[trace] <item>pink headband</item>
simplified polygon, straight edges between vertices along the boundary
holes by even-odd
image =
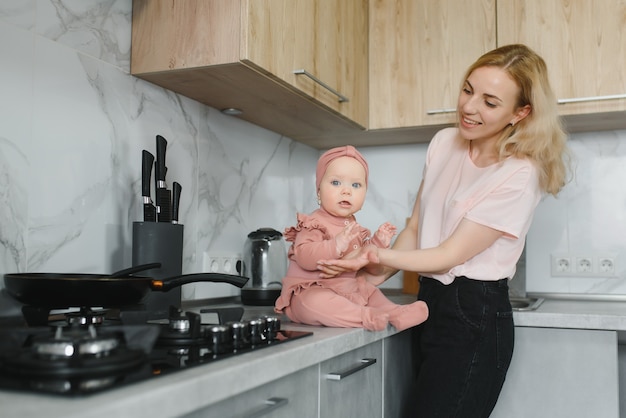
[[[318,160],[316,171],[316,191],[319,190],[321,180],[324,175],[329,164],[337,158],[347,156],[356,159],[365,168],[365,179],[367,185],[369,171],[367,162],[355,147],[348,145],[345,146],[333,148],[325,152]]]

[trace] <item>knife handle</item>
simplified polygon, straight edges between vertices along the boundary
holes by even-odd
[[[166,172],[165,163],[167,144],[166,139],[160,135],[156,135],[156,159],[155,176],[155,180],[158,184],[159,181],[165,181],[165,176]]]
[[[150,185],[151,174],[153,166],[154,160],[154,156],[149,152],[143,149],[142,154],[142,196],[146,197],[150,197],[150,189],[151,183]]]
[[[182,190],[182,186],[177,182],[173,182],[172,213],[172,223],[178,223],[179,215],[180,197]]]

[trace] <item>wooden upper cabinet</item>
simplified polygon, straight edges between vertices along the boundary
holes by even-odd
[[[265,70],[336,111],[363,126],[367,126],[368,106],[368,0],[250,0],[244,3],[247,8],[242,15],[248,21],[242,27],[246,41],[242,43],[241,58],[244,62],[261,70]]]
[[[524,43],[541,55],[547,63],[551,84],[560,103],[561,115],[578,115],[617,112],[623,129],[626,109],[626,0],[497,0],[498,44]],[[606,120],[597,117],[593,120],[582,119],[590,123],[592,129],[607,129]],[[621,95],[621,99],[611,97]]]
[[[368,110],[368,1],[362,0],[133,0],[131,74],[218,109],[237,108],[244,111],[240,118],[317,147],[316,138],[362,131],[367,126]],[[297,70],[305,70],[307,74],[293,74]]]
[[[478,57],[496,46],[495,0],[466,0],[461,3],[456,0],[399,0],[391,2],[386,0],[370,0],[370,129],[398,128],[455,123],[455,111],[463,73]]]

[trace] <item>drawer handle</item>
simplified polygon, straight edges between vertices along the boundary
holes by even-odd
[[[557,104],[562,104],[582,102],[597,101],[609,100],[620,99],[626,99],[626,94],[619,94],[615,95],[597,96],[585,97],[575,98],[561,99],[557,100]]]
[[[455,108],[441,108],[443,109],[439,109],[427,110],[426,113],[428,115],[445,114],[450,113],[455,113],[457,109]]]
[[[264,403],[264,405],[260,407],[241,416],[243,418],[254,418],[261,417],[279,408],[288,404],[288,398],[283,398],[274,397],[267,399]]]
[[[358,371],[368,367],[376,363],[376,358],[366,358],[361,360],[355,367],[344,370],[340,372],[330,373],[325,376],[327,380],[333,380],[338,381],[343,379],[350,375],[355,373]]]
[[[312,80],[326,89],[338,97],[338,101],[341,103],[345,102],[349,102],[349,99],[336,90],[331,87],[315,76],[304,69],[298,69],[293,71],[294,74],[299,75],[304,75],[308,77]]]

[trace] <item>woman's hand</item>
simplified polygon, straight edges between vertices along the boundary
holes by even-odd
[[[351,253],[342,259],[328,260],[319,260],[317,264],[318,268],[321,272],[320,277],[325,278],[332,278],[346,271],[357,271],[371,263],[378,264],[378,248],[372,245],[368,245]]]

